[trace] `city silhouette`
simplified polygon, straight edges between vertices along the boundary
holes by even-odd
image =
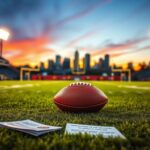
[[[129,80],[130,77],[132,80],[149,80],[150,67],[150,63],[148,64],[144,63],[139,63],[140,70],[136,71],[132,62],[129,62],[127,68],[125,69],[121,66],[114,65],[110,66],[110,59],[111,59],[110,55],[106,54],[102,57],[104,58],[100,57],[98,62],[96,62],[92,67],[91,62],[91,55],[87,52],[82,60],[82,62],[83,66],[81,68],[80,63],[80,54],[78,50],[77,49],[74,53],[73,65],[71,68],[71,59],[67,57],[64,58],[62,62],[62,56],[57,54],[55,57],[55,60],[50,60],[52,59],[47,60],[47,67],[45,67],[45,62],[41,62],[40,61],[39,66],[32,67],[29,65],[18,66],[14,66],[6,59],[1,56],[0,57],[0,66],[1,80],[6,79],[25,79],[42,80],[40,79],[49,80],[58,80],[56,79],[65,80],[75,79],[79,80],[81,79],[88,80]],[[19,77],[20,73],[20,71],[22,75]],[[21,72],[23,68],[24,72]],[[130,72],[130,76],[129,75]]]

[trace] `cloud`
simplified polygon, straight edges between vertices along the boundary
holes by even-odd
[[[0,0],[0,26],[4,26],[8,27],[12,31],[12,35],[14,36],[10,37],[14,40],[37,37],[37,36],[42,30],[40,26],[41,26],[41,24],[40,22],[42,14],[43,14],[41,10],[43,9],[43,2],[40,0],[4,0]]]
[[[78,43],[79,42],[84,40],[96,34],[97,34],[98,30],[97,32],[97,28],[95,28],[87,32],[72,40],[68,42],[65,46],[66,47],[76,47]]]
[[[150,46],[143,46],[145,47],[137,48],[133,49],[129,51],[128,50],[120,52],[114,53],[111,54],[111,57],[115,57],[122,56],[122,55],[134,53],[142,51],[148,51],[146,50],[150,51]]]
[[[137,17],[143,13],[145,12],[149,12],[150,14],[150,1],[149,0],[145,0],[144,2],[143,0],[143,3],[137,7],[130,13],[128,17],[132,19],[135,17]]]
[[[105,5],[110,3],[112,1],[110,0],[101,0],[103,1],[99,1],[93,4],[92,4],[85,9],[78,12],[68,17],[64,18],[61,20],[57,22],[52,26],[51,27],[50,29],[53,31],[54,30],[59,27],[60,27],[69,22],[74,21],[81,18],[82,17],[84,17],[88,15],[97,9],[104,6]]]
[[[5,50],[3,56],[7,58],[9,58],[10,62],[12,62],[14,64],[25,64],[33,62],[39,63],[39,61],[42,57],[49,56],[53,53],[54,53],[54,50],[52,49],[46,48],[45,46],[49,41],[49,43],[52,42],[45,38],[40,38],[42,39],[31,39],[16,41],[9,41],[6,43],[4,43],[4,46]]]
[[[79,19],[88,15],[93,12],[97,9],[111,2],[111,0],[107,0],[85,1],[79,1],[71,0],[67,1],[51,0],[43,0],[45,1],[39,0],[0,0],[0,26],[5,26],[11,29],[12,31],[12,39],[14,40],[39,37],[44,36],[42,35],[52,38],[50,37],[55,37],[55,33],[57,36],[57,33],[62,26],[72,21]],[[65,17],[68,13],[73,12],[71,11],[75,9],[76,9],[74,14],[69,16]]]
[[[6,58],[10,58],[19,56],[21,53],[20,51],[15,49],[16,50],[11,49],[11,50],[4,51],[4,55]]]
[[[49,36],[50,35],[46,29],[50,26],[51,26],[52,22],[55,22],[60,16],[62,8],[61,2],[57,0],[9,0],[0,0],[0,26],[5,26],[9,28],[12,32],[13,35],[12,38],[14,40],[39,37],[45,35]]]
[[[0,0],[0,18],[10,19],[11,17],[15,17],[17,15],[22,15],[27,16],[31,13],[37,10],[42,3],[41,4],[41,0],[18,0],[20,1],[16,0]]]
[[[144,38],[136,39],[128,40],[121,43],[109,43],[102,48],[101,47],[96,49],[91,52],[92,56],[102,55],[106,54],[110,54],[113,57],[117,57],[125,54],[132,53],[136,52],[137,50],[139,51],[143,50],[147,48],[148,48],[150,47],[146,47],[142,49],[140,49],[139,50],[138,45],[150,39],[147,37],[142,37]]]
[[[150,51],[150,45],[146,46],[145,46],[137,49],[132,52],[145,51]]]

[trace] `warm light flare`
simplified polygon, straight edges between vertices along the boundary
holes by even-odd
[[[9,32],[4,29],[0,29],[0,39],[5,40],[7,40],[9,36]]]

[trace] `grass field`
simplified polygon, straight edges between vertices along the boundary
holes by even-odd
[[[101,111],[97,113],[75,114],[65,113],[61,111],[57,108],[53,102],[53,96],[63,87],[70,84],[72,81],[22,81],[24,82],[16,81],[5,81],[0,83],[0,121],[11,121],[25,119],[31,119],[46,124],[62,126],[63,130],[59,132],[51,133],[45,135],[37,138],[23,133],[2,128],[0,128],[0,150],[7,149],[20,149],[18,150],[27,149],[27,150],[34,149],[50,149],[59,150],[57,149],[65,150],[78,149],[93,150],[97,149],[98,150],[103,149],[110,150],[117,149],[119,150],[132,149],[136,150],[141,149],[150,150],[150,82],[133,82],[129,83],[125,82],[100,82],[92,81],[91,83],[104,91],[109,98],[109,103]],[[90,124],[94,125],[111,126],[115,126],[125,137],[126,135],[127,140],[120,139],[116,138],[111,138],[105,139],[99,136],[95,137],[87,135],[64,135],[65,126],[67,122],[71,123]]]

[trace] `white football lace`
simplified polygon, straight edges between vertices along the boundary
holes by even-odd
[[[76,86],[80,85],[87,86],[92,86],[91,83],[81,82],[74,82],[76,83],[71,83],[70,86]]]

